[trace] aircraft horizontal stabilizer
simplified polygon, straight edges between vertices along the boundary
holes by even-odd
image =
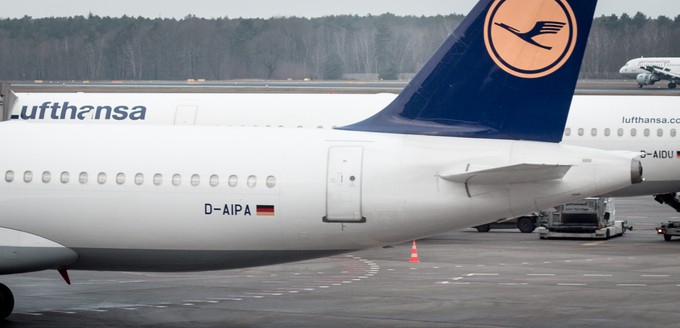
[[[500,185],[535,182],[561,179],[570,169],[572,165],[546,164],[525,164],[527,163],[507,166],[484,169],[456,174],[445,174],[439,175],[442,179],[453,182],[482,185]]]

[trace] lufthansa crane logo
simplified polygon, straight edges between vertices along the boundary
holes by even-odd
[[[485,21],[484,41],[488,52],[495,63],[502,69],[512,75],[523,78],[537,78],[549,75],[556,71],[564,65],[570,57],[576,44],[577,34],[577,23],[572,9],[565,0],[497,0],[491,5]]]

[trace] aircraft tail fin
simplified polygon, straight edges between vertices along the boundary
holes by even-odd
[[[375,132],[555,142],[561,141],[563,132],[585,49],[597,0],[480,0],[471,12],[394,101],[379,113],[365,120],[339,129]]]

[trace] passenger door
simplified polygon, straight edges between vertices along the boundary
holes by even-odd
[[[361,223],[366,222],[366,218],[362,215],[362,178],[363,156],[363,147],[353,146],[333,146],[329,148],[328,157],[327,184],[327,199],[326,214],[323,218],[323,222],[332,222]]]

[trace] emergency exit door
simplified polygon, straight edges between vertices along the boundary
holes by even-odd
[[[326,204],[326,216],[322,217],[324,222],[361,223],[366,222],[366,218],[362,214],[362,177],[363,155],[363,147],[344,147],[338,146],[329,148],[328,158]]]

